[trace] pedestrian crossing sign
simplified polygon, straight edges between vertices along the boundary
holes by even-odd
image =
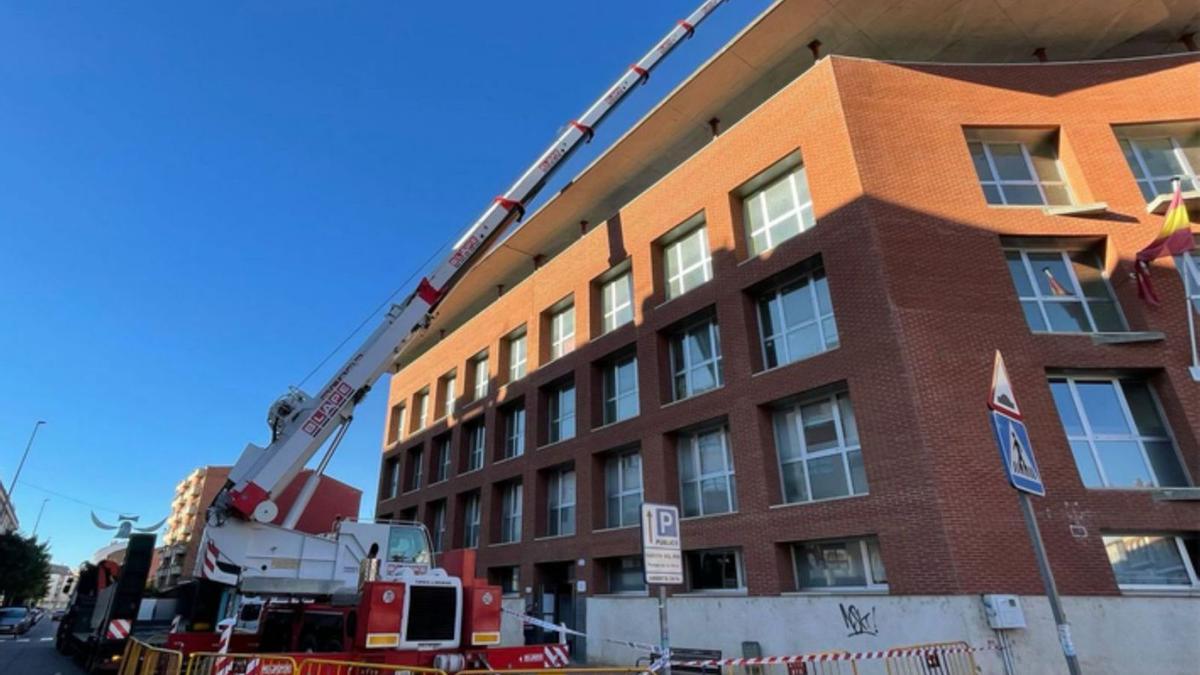
[[[991,411],[993,429],[1000,452],[1003,465],[1010,482],[1016,489],[1040,496],[1045,496],[1045,491],[1041,476],[1024,423],[997,411]]]

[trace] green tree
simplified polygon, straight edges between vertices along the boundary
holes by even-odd
[[[47,591],[50,571],[50,554],[46,543],[39,543],[35,537],[25,537],[15,532],[0,535],[0,597],[6,605],[23,605],[35,603],[43,597]]]

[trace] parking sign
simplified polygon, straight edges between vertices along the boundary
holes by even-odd
[[[641,520],[644,576],[647,584],[683,584],[683,576],[679,516],[677,507],[669,505],[643,503],[641,509]]]

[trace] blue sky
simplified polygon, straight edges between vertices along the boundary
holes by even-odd
[[[699,0],[537,2],[514,3],[312,2],[186,3],[4,3],[0,8],[0,382],[0,479],[8,486],[35,420],[46,419],[14,495],[26,533],[48,497],[38,534],[51,541],[55,560],[75,566],[110,538],[89,523],[89,504],[106,520],[123,510],[153,522],[166,516],[175,484],[196,465],[233,463],[246,442],[266,443],[265,409],[290,384],[296,383],[434,250],[456,237],[535,157],[566,121],[578,114]],[[736,0],[717,11],[597,133],[597,141],[569,161],[556,182],[560,185],[770,3],[766,0]],[[364,403],[328,473],[364,490],[364,514],[373,511],[387,384],[382,381]],[[345,351],[306,386],[314,393]]]

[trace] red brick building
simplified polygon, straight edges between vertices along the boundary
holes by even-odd
[[[671,98],[721,119],[718,134],[654,165],[656,111],[467,274],[391,381],[377,514],[425,521],[441,548],[477,546],[480,569],[547,617],[594,631],[645,633],[636,506],[643,500],[681,506],[687,583],[675,590],[686,644],[760,639],[767,653],[843,646],[788,638],[755,621],[826,611],[828,598],[855,601],[918,617],[927,596],[978,604],[977,594],[1039,595],[1042,588],[1014,492],[1005,481],[985,409],[994,351],[1003,352],[1048,491],[1034,504],[1060,590],[1071,598],[1081,655],[1102,660],[1114,619],[1095,620],[1097,598],[1112,597],[1133,627],[1149,612],[1198,617],[1200,503],[1161,498],[1200,479],[1200,385],[1188,374],[1192,358],[1182,277],[1168,260],[1152,267],[1161,306],[1141,302],[1131,275],[1133,255],[1156,235],[1164,218],[1147,210],[1173,174],[1200,191],[1200,56],[1188,53],[1118,60],[989,65],[884,62],[837,56],[822,58],[741,109],[703,85],[722,64],[718,57]],[[1056,654],[1051,637],[1035,630],[1045,600],[1026,600],[1030,664]],[[897,626],[891,643],[979,637],[930,620],[931,634]],[[1198,658],[1195,647],[1173,645],[1167,664]],[[717,608],[705,599],[721,599],[722,629],[697,617]],[[759,45],[753,30],[726,49]],[[1183,261],[1200,280],[1200,255]],[[772,597],[769,611],[749,601]]]

